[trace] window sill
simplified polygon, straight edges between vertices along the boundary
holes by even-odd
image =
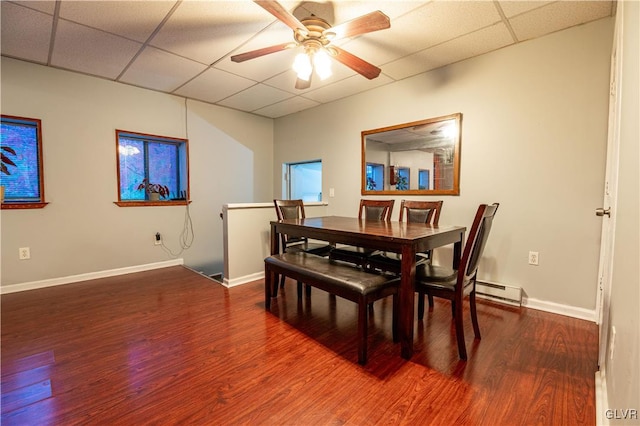
[[[32,202],[26,203],[22,202],[6,202],[2,203],[0,209],[4,210],[17,209],[40,209],[45,207],[49,204],[46,202]]]
[[[114,202],[117,206],[122,207],[139,207],[162,206],[177,206],[186,205],[191,203],[191,201],[183,200],[170,200],[166,201],[120,201]]]

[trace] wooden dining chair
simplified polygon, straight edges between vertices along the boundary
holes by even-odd
[[[390,220],[395,200],[381,200],[361,199],[359,207],[358,218],[362,220],[373,221],[382,221],[389,222]],[[377,250],[361,247],[344,245],[333,249],[329,255],[331,259],[345,261],[366,269],[368,265],[367,258],[377,252]]]
[[[475,337],[481,339],[476,310],[476,281],[478,265],[487,241],[492,225],[493,219],[498,208],[499,204],[495,203],[491,205],[483,204],[478,207],[472,226],[463,250],[458,269],[436,266],[430,263],[422,263],[416,270],[415,290],[419,293],[418,304],[418,319],[422,320],[424,316],[424,295],[440,297],[451,300],[456,333],[459,356],[463,361],[467,359],[462,317],[463,307],[463,299],[468,295],[470,302],[470,311]]]
[[[416,223],[423,223],[429,225],[438,225],[443,203],[443,201],[402,200],[400,208],[399,221],[403,222],[406,216],[407,222]],[[375,270],[390,272],[400,274],[402,257],[400,253],[386,252],[381,252],[370,256],[368,260],[368,267]],[[431,250],[425,252],[417,253],[417,264],[430,261],[432,255]]]
[[[291,237],[285,234],[280,234],[280,243],[281,251],[290,253],[295,252],[303,252],[325,257],[329,255],[332,247],[329,243],[319,242],[311,242],[305,237]],[[302,199],[287,200],[279,199],[274,199],[274,204],[276,211],[277,220],[290,219],[305,219],[305,215],[304,204]],[[284,286],[285,276],[280,276],[280,287]],[[301,283],[297,283],[300,291]],[[277,293],[277,285],[275,290]]]

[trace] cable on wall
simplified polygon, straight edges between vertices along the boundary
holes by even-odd
[[[184,221],[179,240],[180,246],[180,250],[178,253],[174,253],[169,247],[165,246],[164,241],[162,241],[161,246],[164,251],[172,257],[176,258],[182,254],[186,250],[190,248],[195,238],[192,219],[190,215],[190,211],[189,206],[190,200],[186,199],[186,204]],[[188,139],[188,112],[187,97],[184,101],[185,108],[184,109],[185,113],[184,117],[185,127],[185,139]]]

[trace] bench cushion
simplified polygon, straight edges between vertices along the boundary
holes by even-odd
[[[287,270],[291,275],[295,274],[297,278],[301,278],[306,283],[339,295],[343,295],[345,291],[364,296],[375,293],[394,284],[399,284],[399,278],[392,276],[367,272],[357,268],[351,264],[321,257],[306,253],[285,253],[266,257],[265,263],[273,267]]]

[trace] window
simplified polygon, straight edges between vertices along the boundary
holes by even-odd
[[[383,190],[384,184],[384,165],[375,163],[366,163],[366,179],[367,177],[366,186],[366,190]]]
[[[188,149],[187,140],[142,134],[116,130],[117,145],[119,198],[117,205],[124,206],[186,204],[189,197],[188,174]]]
[[[44,199],[44,184],[43,173],[41,123],[39,119],[25,118],[1,115],[0,148],[1,155],[0,172],[0,183],[4,188],[4,199],[2,203],[2,209],[21,208],[41,208],[46,206]]]
[[[430,188],[430,170],[420,169],[418,173],[419,187],[418,189],[425,190],[431,189]]]
[[[409,190],[409,185],[410,169],[405,167],[395,167],[395,178],[394,182],[396,190]]]
[[[284,165],[284,181],[286,185],[286,193],[288,199],[301,199],[304,201],[322,201],[322,162],[318,160],[314,161],[295,163],[289,163]]]

